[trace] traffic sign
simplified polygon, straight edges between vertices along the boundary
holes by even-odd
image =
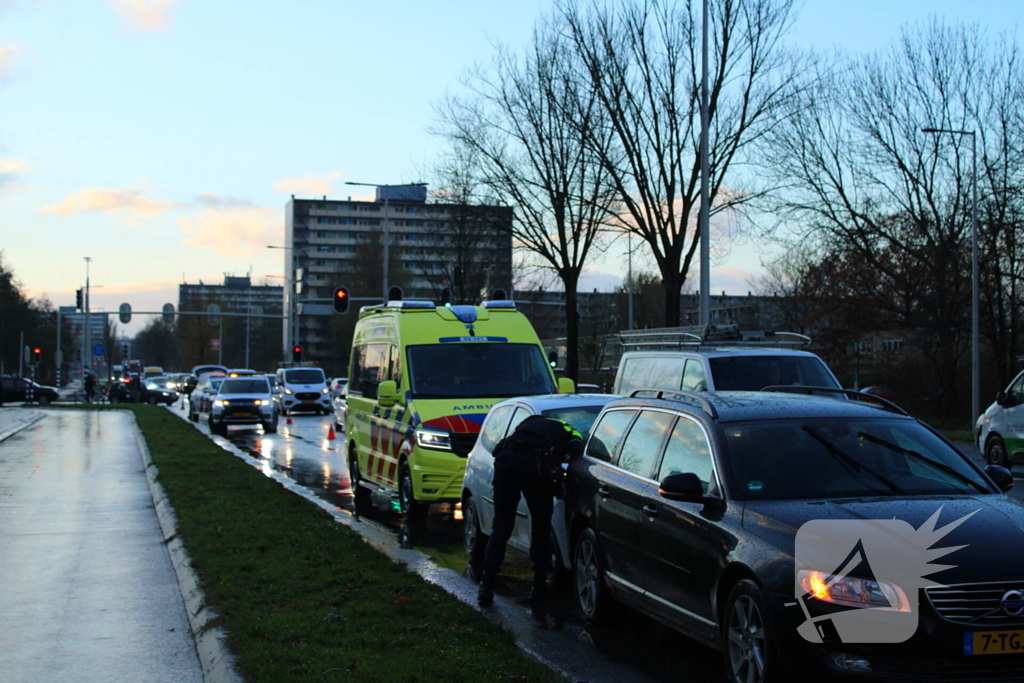
[[[105,345],[101,343],[93,344],[92,351],[92,356],[105,356],[106,350]]]
[[[221,311],[219,304],[214,303],[208,305],[207,310],[209,314],[208,320],[211,325],[218,325],[221,319],[219,315]]]
[[[220,350],[221,346],[221,342],[220,339],[210,339],[210,346],[211,350]]]
[[[174,305],[170,303],[165,303],[162,308],[163,318],[163,322],[168,325],[174,324],[175,313],[175,309]]]
[[[131,320],[131,305],[127,303],[122,303],[119,308],[119,319],[122,324],[128,324]]]

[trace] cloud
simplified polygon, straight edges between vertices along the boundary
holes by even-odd
[[[755,287],[751,284],[755,277],[755,272],[736,266],[725,266],[711,269],[711,294],[714,295],[724,291],[729,294],[736,295],[746,294]]]
[[[234,206],[223,208],[207,208],[191,217],[182,217],[177,220],[186,244],[211,249],[222,255],[234,257],[250,257],[263,250],[266,245],[281,241],[283,233],[283,214],[278,210],[249,206]]]
[[[137,32],[150,32],[165,29],[169,24],[169,16],[178,0],[111,0],[110,4],[117,13],[130,24],[131,28]]]
[[[284,193],[302,195],[309,197],[332,195],[334,180],[343,176],[339,171],[322,176],[311,176],[288,178],[280,181],[272,186],[274,190]]]
[[[193,200],[193,205],[205,208],[221,209],[236,208],[247,208],[254,207],[253,203],[247,200],[224,196],[211,192],[207,191],[202,193]]]
[[[0,45],[0,84],[7,83],[10,79],[11,67],[17,54],[20,50],[20,45]]]
[[[87,188],[67,197],[57,204],[41,207],[39,213],[69,216],[87,212],[118,213],[127,213],[134,222],[176,209],[178,204],[170,201],[150,199],[142,196],[139,190],[134,188],[119,189],[97,188]]]
[[[21,189],[23,188],[16,182],[24,175],[30,172],[28,168],[29,165],[27,160],[8,159],[0,159],[0,192]]]

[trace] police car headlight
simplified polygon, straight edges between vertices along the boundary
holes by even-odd
[[[797,578],[802,588],[806,593],[819,600],[845,606],[865,608],[878,608],[892,611],[907,612],[911,611],[907,595],[898,585],[888,582],[847,576],[837,577],[821,571],[799,570]]]
[[[223,407],[229,405],[229,401],[225,400],[217,400],[213,401],[213,406],[218,407]]]
[[[292,395],[293,393],[293,391],[289,388],[285,388],[284,391],[285,394]]]
[[[416,442],[423,448],[442,450],[451,450],[451,438],[449,433],[445,433],[420,429],[416,429],[415,434]]]

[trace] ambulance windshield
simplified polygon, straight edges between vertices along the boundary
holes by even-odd
[[[423,398],[485,398],[548,394],[556,391],[550,370],[539,347],[531,344],[485,343],[442,343],[408,347],[408,367],[413,397]]]

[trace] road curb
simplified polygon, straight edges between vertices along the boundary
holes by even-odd
[[[0,442],[1,442],[13,436],[23,430],[39,421],[45,417],[45,413],[36,413],[24,422],[19,424],[12,428],[2,432],[0,432]]]
[[[150,451],[132,412],[126,411],[131,416],[140,453],[164,540],[178,581],[198,656],[206,683],[243,683],[244,679],[236,671],[235,658],[225,643],[227,635],[223,628],[216,624],[217,615],[208,605],[197,576],[192,568],[189,556],[178,534],[176,515],[158,478],[159,471],[152,461]]]

